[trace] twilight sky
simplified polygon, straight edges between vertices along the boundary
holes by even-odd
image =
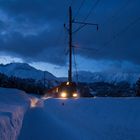
[[[68,26],[68,8],[70,4],[72,6],[74,19],[78,21],[83,21],[97,23],[99,24],[99,30],[98,32],[94,26],[86,26],[78,32],[73,35],[73,45],[77,47],[75,49],[77,68],[78,70],[82,70],[94,72],[99,71],[107,71],[140,72],[140,7],[140,0],[58,0],[60,1],[52,0],[0,0],[0,63],[21,62],[26,62],[34,66],[39,69],[47,70],[57,76],[66,76],[67,72],[67,64],[68,36],[67,31],[62,27],[65,22]],[[80,26],[78,25],[74,25],[74,30]]]

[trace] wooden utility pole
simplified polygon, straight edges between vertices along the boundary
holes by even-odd
[[[89,25],[93,25],[97,27],[97,31],[98,29],[98,24],[91,23],[85,22],[74,21],[73,17],[72,16],[72,9],[70,5],[69,10],[69,26],[68,30],[69,34],[69,63],[68,78],[68,82],[72,82],[72,46],[73,48],[72,39],[72,34],[78,31],[84,27],[84,26]],[[73,26],[73,23],[83,25],[76,30],[74,32],[72,26],[73,28]],[[65,28],[65,23],[64,26]]]
[[[68,81],[71,82],[72,82],[72,10],[70,6],[69,8],[69,64],[68,77]]]

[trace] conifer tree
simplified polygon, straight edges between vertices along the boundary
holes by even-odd
[[[136,83],[136,96],[140,96],[140,78],[139,78]]]

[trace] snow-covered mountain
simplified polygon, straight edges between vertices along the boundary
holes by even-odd
[[[38,80],[42,80],[44,79],[44,75],[45,75],[45,79],[48,80],[57,80],[57,78],[53,75],[50,73],[46,71],[45,72],[40,70],[38,70],[28,64],[24,63],[11,63],[9,64],[3,65],[2,63],[0,66],[0,72],[5,74],[9,76],[15,76],[21,78],[30,78]]]
[[[45,74],[45,79],[48,81],[65,81],[68,79],[66,78],[58,78],[56,77],[52,74],[46,71],[45,72],[40,70],[38,70],[28,64],[24,63],[11,63],[9,64],[5,64],[7,65],[0,64],[0,72],[5,74],[9,76],[15,76],[21,78],[30,78],[38,80],[43,80]],[[139,73],[135,73],[119,72],[94,72],[94,73],[87,71],[79,71],[78,74],[78,81],[83,82],[89,83],[96,82],[110,82],[108,83],[126,81],[132,84],[136,82],[140,76],[140,74]],[[76,82],[76,74],[74,74],[73,78]]]
[[[126,81],[132,84],[136,82],[140,76],[140,74],[139,73],[135,73],[119,72],[96,72],[94,73],[86,71],[79,71],[78,74],[78,80],[81,82],[85,82],[89,83],[96,82],[102,82],[100,81],[107,82],[112,83],[112,82],[116,83],[124,81]],[[76,81],[76,74],[74,74],[74,78]]]

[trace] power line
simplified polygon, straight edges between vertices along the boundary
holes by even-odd
[[[108,41],[103,45],[106,46],[109,44],[118,37],[120,36],[129,29],[132,25],[136,24],[136,21],[137,23],[140,19],[139,18],[137,19],[132,22],[122,30],[113,36],[113,38]],[[96,4],[93,4],[87,15],[84,19],[83,21],[85,22],[91,14],[93,9],[97,6],[100,1],[101,0],[98,0],[94,3]],[[95,52],[95,50],[94,50],[90,48],[79,48],[77,49],[81,49],[89,51]],[[120,9],[124,9],[124,7],[127,7],[131,0],[128,0],[126,4],[121,7]],[[74,31],[75,34],[77,32],[84,27],[86,25],[81,25],[79,28]],[[116,13],[115,11],[115,15],[119,14],[118,13],[118,11],[120,11],[119,9]],[[112,17],[114,17],[113,15]],[[96,51],[97,52],[97,49]]]
[[[73,25],[74,24],[85,25],[96,26],[98,31],[98,24],[85,22],[75,21],[73,20],[72,13],[72,9],[70,5],[69,10],[69,28],[68,29],[66,28],[68,30],[69,34],[69,64],[68,77],[68,81],[71,82],[72,82],[72,53],[73,47],[72,42],[72,38],[73,30],[72,32],[73,27],[72,29]],[[75,55],[74,53],[74,57],[76,69],[77,69],[76,60]],[[64,26],[65,27],[66,27],[65,23]]]
[[[64,56],[65,55],[65,56],[66,58],[67,53],[66,55],[67,51],[66,53],[67,49],[66,51],[67,47],[66,49],[67,45],[66,44],[67,36],[64,29],[64,26],[61,26],[60,30],[58,31],[58,35],[56,39],[56,43],[59,47],[60,44],[60,47],[62,43],[65,47],[63,50],[63,53],[61,54],[64,54],[64,55],[61,55],[60,56],[62,59]],[[66,0],[65,7],[66,10],[69,5],[73,5],[75,1],[73,0],[68,0],[70,1]],[[64,23],[66,21],[67,15],[65,12],[64,17]],[[64,38],[64,42],[63,40]]]
[[[88,51],[92,52],[97,53],[99,50],[95,48],[89,48],[85,47],[87,48],[83,47],[74,47],[75,49],[79,49]]]
[[[80,5],[73,19],[74,19],[78,16],[80,11],[84,4],[86,0],[82,0]]]
[[[84,18],[83,22],[85,22],[91,14],[93,9],[97,6],[100,1],[101,0],[98,0],[94,3],[96,4],[93,4],[91,8],[88,12],[87,16]]]
[[[85,25],[96,25],[97,27],[97,31],[98,29],[98,24],[85,23],[85,22],[88,18],[92,12],[93,9],[97,6],[100,1],[101,0],[98,0],[94,3],[96,4],[93,4],[91,8],[88,12],[87,16],[81,21],[83,22],[78,22],[74,21],[74,23],[80,23],[82,25],[76,29],[73,33],[75,33],[82,29]],[[84,24],[83,25],[83,23],[84,23]]]
[[[84,23],[83,25],[82,25],[74,31],[72,32],[75,33],[81,30],[85,25]]]
[[[105,46],[103,47],[107,46],[116,39],[122,36],[126,31],[130,29],[130,27],[134,26],[136,24],[140,21],[140,17],[137,18],[130,23],[124,28],[119,32],[115,34],[112,38],[113,39],[111,39],[105,43],[104,44],[103,46]],[[99,51],[99,49],[94,53],[98,53],[96,52],[100,53],[106,49],[107,48],[104,48],[100,49]],[[93,51],[91,50],[89,49],[89,51]],[[111,48],[111,45],[110,46]],[[81,48],[80,47],[80,49],[81,49]],[[84,49],[85,49],[85,48],[84,47]],[[87,48],[87,50],[88,50],[88,49]]]
[[[71,1],[69,5],[67,6],[73,6],[75,4],[76,0],[69,0]]]
[[[74,59],[74,63],[76,71],[76,80],[78,84],[78,71],[77,67],[76,58],[75,49],[73,48]]]
[[[117,38],[119,37],[124,33],[132,26],[136,24],[136,23],[140,21],[140,17],[138,17],[138,18],[134,20],[130,23],[124,28],[119,32],[114,35],[113,38],[106,42],[104,45],[105,46],[109,45],[109,44]]]
[[[68,55],[68,49],[66,44],[67,36],[68,38],[67,34],[64,39],[65,49],[64,50],[64,54],[67,55]],[[67,7],[71,5],[72,6],[75,4],[76,0],[70,0],[69,3],[71,3],[67,5]],[[69,30],[64,23],[64,27],[66,32],[65,33]],[[66,13],[65,20],[67,16],[67,15]],[[60,36],[61,36],[61,35],[60,34]]]
[[[132,4],[134,2],[132,0],[128,0],[124,3],[123,4],[122,6],[118,8],[119,9],[115,11],[114,14],[110,15],[112,16],[104,19],[106,20],[102,23],[102,25],[108,23],[112,23],[113,25],[113,22],[117,22],[115,21],[119,19],[115,19],[121,16],[119,15],[122,15],[122,13],[126,12],[126,7],[127,9],[128,7],[128,6]],[[129,10],[130,10],[131,9],[129,9]],[[126,13],[126,14],[127,14],[128,13]],[[109,22],[109,21],[110,21],[111,22]]]
[[[108,45],[113,41],[119,37],[121,37],[122,33],[123,34],[128,30],[129,30],[130,27],[136,24],[138,24],[136,23],[140,21],[140,17],[138,17],[138,18],[134,20],[130,23],[124,28],[119,32],[114,35],[112,39],[111,39],[105,43],[104,42],[104,46],[107,46]],[[91,51],[95,53],[100,52],[104,49],[98,50],[100,49],[83,48],[81,47],[76,47],[74,48],[80,49],[87,50],[85,51],[90,51],[91,53]]]
[[[64,52],[64,53],[67,57],[68,53],[67,42],[66,42],[68,37],[66,33],[65,35],[64,42],[65,47]]]
[[[58,42],[59,42],[61,37],[62,37],[62,32],[64,31],[64,27],[62,26],[60,29],[59,35],[56,42]],[[64,5],[67,5],[65,7],[67,8],[65,8],[66,10],[69,5],[73,5],[75,1],[73,0],[68,0],[70,1]],[[66,13],[64,16],[64,23],[66,21],[67,15]],[[67,2],[67,0],[65,1]],[[58,44],[59,43],[57,43],[57,44]]]
[[[79,24],[82,25],[73,32],[74,33],[76,33],[77,32],[85,26],[88,25],[92,25],[96,26],[98,32],[98,27],[99,29],[98,24],[85,22],[81,22],[73,21],[73,23]]]
[[[115,15],[117,18],[118,15],[122,15],[122,14],[131,3],[129,3],[134,1],[131,0],[129,0],[125,2],[114,14],[114,16],[113,14],[110,18],[106,19],[106,23],[107,21],[113,19],[116,23]]]

